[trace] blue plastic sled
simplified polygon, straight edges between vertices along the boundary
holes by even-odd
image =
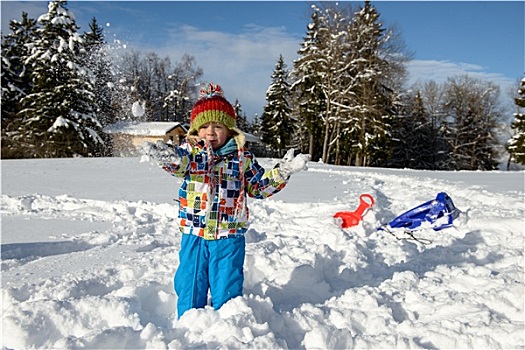
[[[435,199],[422,204],[400,215],[387,224],[387,228],[379,228],[388,230],[388,228],[396,229],[401,228],[410,231],[417,229],[422,225],[431,228],[436,231],[452,226],[453,220],[458,217],[460,211],[455,206],[451,198],[444,192],[440,192]]]

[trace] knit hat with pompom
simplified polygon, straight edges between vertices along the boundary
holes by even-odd
[[[206,83],[199,91],[200,98],[195,104],[191,112],[189,135],[197,135],[200,128],[205,124],[211,122],[221,123],[236,134],[242,134],[236,126],[236,115],[233,107],[224,97],[224,93],[220,85],[212,83]]]

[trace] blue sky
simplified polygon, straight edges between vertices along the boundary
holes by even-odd
[[[168,56],[175,64],[185,52],[195,57],[198,65],[204,69],[203,80],[217,82],[223,86],[227,98],[233,102],[237,98],[249,117],[262,113],[265,102],[265,95],[277,59],[281,53],[290,70],[309,22],[309,2],[299,1],[69,1],[67,7],[75,16],[81,31],[88,30],[88,24],[93,16],[105,30],[106,40],[111,41],[117,39],[128,48],[135,48],[145,52],[155,52],[162,57]],[[510,91],[524,75],[524,45],[525,1],[371,1],[378,10],[385,26],[395,25],[400,32],[408,49],[414,53],[413,60],[408,66],[411,82],[430,80],[440,82],[459,74],[467,73],[472,77],[490,80],[501,85],[503,97],[510,101]],[[2,33],[7,33],[9,19],[20,19],[23,10],[34,18],[47,11],[47,1],[3,1],[1,5]],[[346,2],[356,8],[364,2]]]

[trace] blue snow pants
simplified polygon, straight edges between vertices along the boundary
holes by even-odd
[[[177,309],[179,318],[188,310],[192,308],[204,308],[207,304],[208,288],[210,291],[212,308],[218,309],[229,300],[238,296],[242,296],[242,290],[244,278],[243,273],[243,267],[245,255],[245,237],[241,236],[216,240],[206,240],[198,236],[190,234],[182,234],[181,248],[179,253],[180,263],[174,278],[174,287],[178,296]]]

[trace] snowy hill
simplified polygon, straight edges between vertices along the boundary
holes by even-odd
[[[440,172],[343,167],[311,163],[309,171],[295,174],[285,190],[268,200],[249,200],[252,224],[247,236],[244,297],[231,300],[217,312],[210,308],[189,311],[178,321],[175,316],[176,297],[171,284],[178,262],[179,237],[176,224],[176,196],[180,180],[137,158],[106,158],[100,159],[2,160],[2,346],[6,348],[152,348],[299,349],[334,348],[524,348],[524,172]],[[455,228],[419,233],[433,242],[428,245],[396,238],[375,229],[408,209],[434,198],[441,191],[447,192],[463,213]],[[343,231],[332,216],[338,211],[356,209],[361,193],[370,193],[377,203],[358,226]],[[264,159],[260,162],[270,167],[276,160]]]

